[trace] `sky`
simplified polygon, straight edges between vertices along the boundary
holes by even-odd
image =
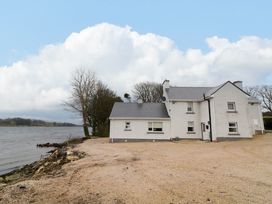
[[[214,0],[200,1],[193,0],[189,1],[163,1],[157,0],[133,1],[117,0],[85,1],[81,0],[75,1],[54,0],[39,1],[29,0],[21,1],[10,0],[0,2],[0,118],[13,117],[18,116],[70,122],[77,121],[79,117],[64,110],[63,102],[70,94],[70,83],[74,70],[79,67],[83,67],[96,73],[98,78],[107,84],[120,95],[131,90],[134,84],[143,81],[150,81],[161,82],[166,78],[170,80],[171,85],[184,86],[214,86],[229,80],[242,80],[247,85],[272,84],[272,27],[270,26],[272,17],[272,1],[250,1],[240,0],[218,1]]]

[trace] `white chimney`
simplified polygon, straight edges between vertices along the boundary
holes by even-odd
[[[243,85],[242,81],[235,81],[232,83],[238,87],[243,90]]]
[[[166,101],[168,97],[167,98],[168,94],[169,93],[167,93],[170,87],[170,81],[166,79],[167,80],[164,80],[163,84],[162,82],[163,90],[163,95],[162,99],[163,97],[163,102],[167,102]]]
[[[143,100],[142,99],[138,99],[137,102],[138,104],[142,104],[143,102]]]

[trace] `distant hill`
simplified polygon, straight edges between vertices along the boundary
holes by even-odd
[[[8,118],[6,119],[0,119],[0,126],[37,126],[54,127],[73,126],[77,126],[77,125],[70,123],[51,122],[40,120],[31,119],[17,118]]]

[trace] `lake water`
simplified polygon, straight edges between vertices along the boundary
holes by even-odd
[[[42,156],[46,155],[50,148],[38,148],[35,146],[39,143],[48,143],[46,142],[55,143],[62,142],[70,138],[83,137],[83,131],[82,127],[0,127],[0,175],[8,172],[12,170],[20,167],[24,165],[40,159]]]

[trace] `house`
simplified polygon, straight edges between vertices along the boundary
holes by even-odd
[[[255,134],[264,132],[264,128],[260,101],[246,93],[243,89],[241,81],[232,82],[228,81],[216,87],[171,87],[168,79],[163,82],[163,92],[162,103],[125,103],[119,102],[114,104],[110,117],[110,142],[118,141],[153,140],[191,139],[199,139],[211,141],[215,141],[228,139],[251,138]]]

